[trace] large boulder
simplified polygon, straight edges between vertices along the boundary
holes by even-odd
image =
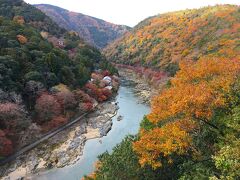
[[[99,108],[101,109],[101,113],[104,114],[114,114],[116,112],[117,108],[118,107],[114,104],[109,103],[105,103],[100,107]]]
[[[103,124],[104,124],[111,119],[110,118],[110,117],[106,115],[104,116],[102,116],[92,117],[88,119],[88,125],[92,127],[93,128],[99,128],[103,126]]]
[[[109,131],[111,130],[113,122],[112,124],[112,121],[109,121],[103,125],[100,129],[100,135],[102,136],[106,136]]]

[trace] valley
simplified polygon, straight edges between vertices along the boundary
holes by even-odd
[[[66,29],[69,31],[74,31],[78,33],[80,37],[84,39],[85,41],[94,46],[101,49],[105,47],[113,41],[120,37],[131,30],[131,28],[127,26],[113,24],[100,19],[85,15],[80,13],[72,12],[62,8],[45,4],[38,4],[40,5],[35,5],[35,6],[51,18],[61,27]]]
[[[0,179],[9,180],[29,179],[50,180],[80,179],[85,180],[146,180],[173,179],[186,180],[190,179],[231,180],[239,179],[240,155],[240,50],[240,6],[235,4],[220,4],[164,13],[146,18],[132,28],[107,22],[98,18],[75,12],[53,5],[43,4],[31,5],[22,0],[0,0],[0,164]],[[128,17],[133,19],[134,11]]]
[[[5,166],[2,166],[1,176],[6,176],[2,179],[14,179],[22,178],[30,179],[67,179],[76,178],[80,179],[94,170],[94,163],[99,155],[107,150],[109,151],[127,135],[137,133],[139,126],[139,120],[146,114],[150,112],[149,103],[151,91],[148,88],[147,82],[142,80],[137,74],[130,70],[125,70],[123,69],[119,71],[121,79],[121,84],[117,96],[109,101],[101,104],[92,112],[71,127],[59,133],[41,144],[29,152],[17,158],[17,160]],[[122,121],[117,119],[122,116]],[[131,79],[127,78],[130,76],[132,77]],[[136,107],[133,109],[130,107]]]

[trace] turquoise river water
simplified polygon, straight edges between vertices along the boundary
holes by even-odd
[[[138,103],[138,97],[134,96],[133,87],[123,84],[119,90],[116,100],[119,106],[118,114],[113,118],[113,125],[111,131],[105,136],[101,138],[89,140],[86,143],[83,152],[83,154],[79,160],[75,164],[61,168],[54,169],[44,172],[43,172],[38,175],[33,179],[42,180],[80,180],[83,176],[88,174],[94,171],[94,163],[96,162],[98,155],[102,154],[103,152],[107,151],[111,152],[112,148],[117,144],[121,142],[124,137],[129,134],[136,134],[139,128],[140,122],[145,114],[149,113],[150,109],[147,105]],[[123,120],[117,122],[117,118],[119,115],[123,116]]]

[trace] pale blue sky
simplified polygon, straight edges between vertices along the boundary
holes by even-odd
[[[219,4],[235,4],[240,5],[240,0],[25,0],[25,2],[32,4],[40,4],[42,3],[55,5],[67,9],[71,11],[78,12],[105,20],[117,24],[122,24],[130,26],[134,26],[135,25],[142,20],[148,17],[161,13],[178,10],[203,7],[204,6]]]

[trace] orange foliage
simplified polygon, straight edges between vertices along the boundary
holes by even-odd
[[[174,62],[179,62],[186,59],[193,59],[197,60],[201,57],[212,56],[218,57],[235,58],[239,58],[239,48],[240,26],[238,18],[239,14],[239,6],[229,5],[217,5],[217,6],[173,12],[159,15],[149,18],[141,23],[131,32],[126,34],[121,38],[112,43],[103,51],[108,58],[118,63],[135,65],[133,64],[142,64],[146,66],[156,67],[162,70],[167,67],[168,64]]]
[[[157,159],[161,156],[171,160],[171,155],[176,154],[182,155],[191,148],[191,133],[203,123],[209,123],[216,108],[222,108],[226,107],[228,102],[233,100],[225,95],[230,93],[232,86],[235,82],[240,71],[240,61],[221,58],[222,59],[201,59],[197,62],[187,61],[180,62],[180,70],[171,81],[172,86],[168,89],[163,90],[161,94],[152,100],[152,112],[146,117],[157,126],[149,131],[141,129],[140,134],[140,140],[136,141],[133,146],[135,151],[139,154],[141,165],[149,164],[154,168],[160,167],[163,164]],[[159,127],[159,122],[163,126]]]
[[[133,147],[140,157],[140,161],[139,162],[142,166],[146,164],[150,164],[153,168],[157,168],[162,166],[161,162],[157,161],[160,155],[164,157],[168,158],[168,162],[171,163],[172,161],[170,155],[174,153],[181,155],[187,152],[188,149],[191,141],[191,139],[187,132],[180,128],[178,124],[173,122],[166,125],[161,128],[156,128],[150,131],[142,131],[141,134],[142,135],[140,140],[134,143]]]
[[[201,59],[196,63],[188,61],[180,63],[180,70],[175,77],[171,81],[172,87],[163,91],[161,95],[154,98],[152,102],[152,112],[148,116],[149,120],[155,123],[164,120],[183,114],[187,116],[193,116],[197,118],[202,118],[208,120],[211,118],[214,109],[218,107],[223,107],[226,103],[224,95],[229,92],[232,85],[240,69],[240,63],[238,60],[218,59]]]
[[[18,39],[19,43],[24,44],[26,44],[28,40],[25,36],[21,35],[17,35],[17,41]]]
[[[95,98],[98,102],[102,102],[106,100],[111,97],[112,93],[112,91],[108,89],[104,88],[98,88],[96,84],[90,82],[88,83],[84,86],[85,91],[90,95],[90,96]]]
[[[14,16],[13,21],[14,21],[22,25],[25,23],[24,17],[22,16]]]

